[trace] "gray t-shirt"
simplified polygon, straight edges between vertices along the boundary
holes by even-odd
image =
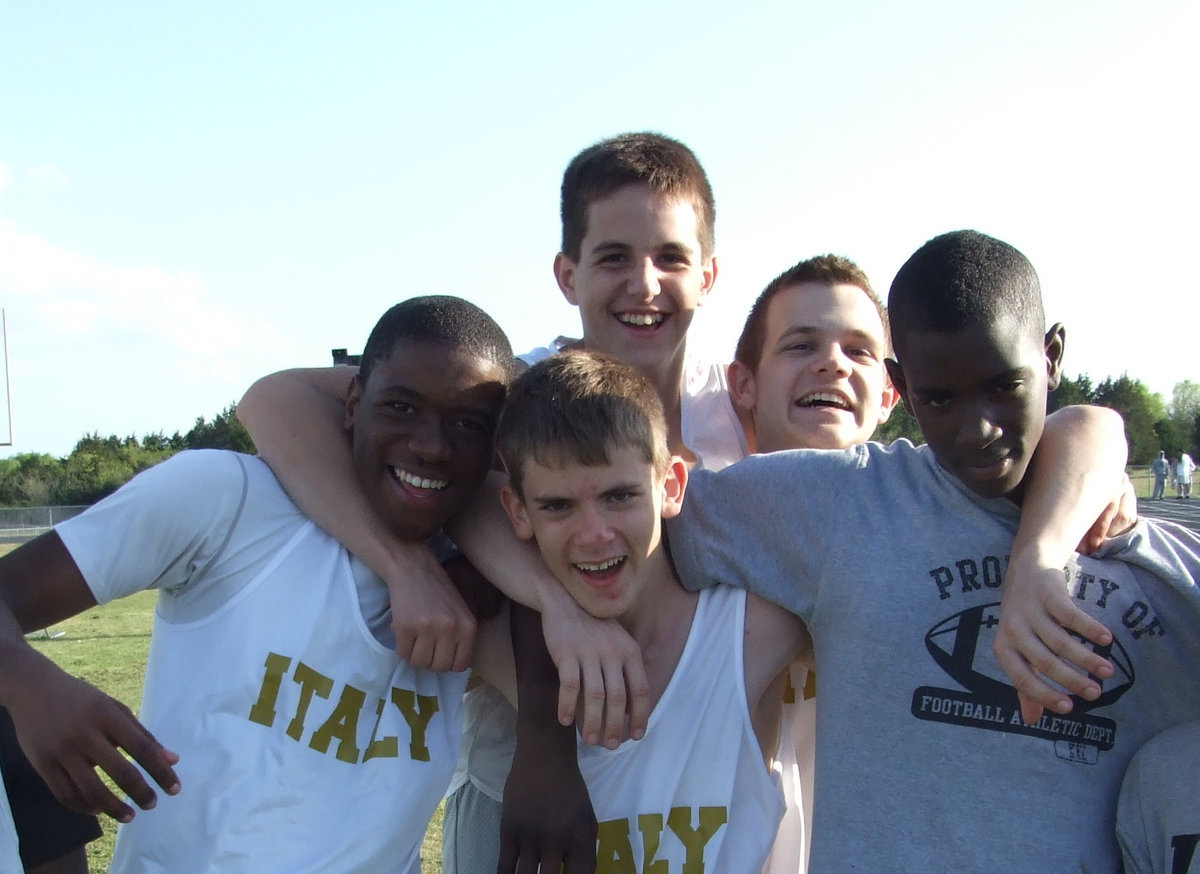
[[[720,582],[737,584],[791,609],[807,621],[814,640],[819,680],[815,808],[811,871],[1117,871],[1120,858],[1113,831],[1119,782],[1134,751],[1159,730],[1200,716],[1200,595],[1196,585],[1200,538],[1177,527],[1140,524],[1111,551],[1123,561],[1082,558],[1067,569],[1069,585],[1082,606],[1113,630],[1116,673],[1098,702],[1078,702],[1070,717],[1046,716],[1035,727],[1022,724],[1013,689],[991,654],[1002,581],[1018,519],[1017,507],[1004,500],[981,500],[941,468],[928,449],[900,441],[887,448],[873,443],[843,452],[795,451],[753,457],[717,473],[693,473],[681,516],[667,525],[672,553],[684,584],[694,589]]]
[[[1126,874],[1200,874],[1200,720],[1169,729],[1148,742],[1134,757],[1122,786],[1117,813],[1117,835],[1123,854]]]

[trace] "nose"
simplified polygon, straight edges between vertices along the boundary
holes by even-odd
[[[451,450],[442,421],[440,417],[430,416],[424,416],[419,418],[412,428],[409,439],[409,447],[412,452],[424,461],[431,463],[444,462],[449,459]]]
[[[581,508],[578,518],[578,524],[574,538],[577,546],[591,548],[604,545],[612,540],[614,535],[612,528],[603,512],[597,507],[591,504],[585,504]]]
[[[646,258],[634,268],[629,287],[630,294],[648,303],[661,293],[661,285],[658,267],[652,258]]]
[[[995,418],[985,404],[974,404],[967,407],[964,411],[958,430],[957,441],[959,445],[971,448],[983,448],[989,445],[1001,436],[1002,430],[995,422]]]
[[[839,343],[832,343],[821,348],[813,360],[817,373],[833,373],[837,375],[845,375],[850,372],[851,362]]]

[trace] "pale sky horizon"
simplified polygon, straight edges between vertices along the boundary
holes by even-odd
[[[14,443],[1,456],[34,451],[66,456],[82,434],[169,434],[220,412],[260,375],[285,367],[326,365],[333,346],[359,351],[376,318],[393,302],[420,293],[459,293],[491,311],[520,350],[578,331],[578,315],[561,299],[550,270],[559,239],[558,188],[564,166],[579,149],[622,130],[657,130],[689,143],[707,169],[717,198],[718,284],[696,320],[692,345],[701,354],[727,360],[749,304],[770,278],[802,258],[833,251],[859,261],[882,295],[903,260],[927,238],[969,226],[1009,241],[1028,255],[1041,275],[1047,319],[1067,324],[1066,373],[1099,380],[1126,372],[1169,401],[1174,383],[1199,379],[1195,272],[1188,257],[1200,230],[1195,90],[1200,78],[1200,11],[1186,1],[959,4],[956,1],[808,3],[613,2],[601,9],[545,3],[421,5],[378,2],[333,8],[306,2],[164,6],[143,1],[106,5],[51,1],[0,8],[0,304],[6,315]]]

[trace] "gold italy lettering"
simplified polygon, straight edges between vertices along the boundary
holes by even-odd
[[[692,828],[691,808],[677,807],[670,810],[667,821],[669,828],[674,832],[686,849],[685,859],[681,874],[705,874],[704,855],[705,846],[727,821],[727,810],[723,807],[708,806],[699,808],[699,826]]]
[[[378,699],[376,709],[376,720],[372,732],[371,739],[366,750],[364,761],[376,758],[398,758],[398,738],[394,735],[376,739],[386,702],[382,699]]]
[[[272,652],[265,659],[266,672],[264,676],[258,699],[249,711],[249,720],[268,727],[273,725],[276,715],[276,706],[283,678],[291,664],[291,659]]]
[[[317,672],[302,662],[296,666],[292,677],[293,681],[300,685],[300,699],[297,705],[296,713],[286,729],[287,735],[298,741],[301,739],[308,710],[313,698],[314,693],[327,700],[332,692],[333,680]]]
[[[393,687],[391,691],[391,700],[400,710],[410,730],[410,757],[417,761],[430,761],[430,752],[425,743],[425,735],[430,719],[441,708],[437,697],[419,695],[412,691]]]
[[[336,738],[339,741],[336,756],[339,760],[354,763],[358,761],[360,750],[356,743],[359,715],[365,703],[366,693],[348,684],[343,687],[338,704],[323,725],[314,732],[310,742],[310,748],[322,753],[327,751],[332,740]]]
[[[598,827],[597,840],[597,855],[596,874],[638,874],[631,843],[628,822],[624,818],[600,823]]]

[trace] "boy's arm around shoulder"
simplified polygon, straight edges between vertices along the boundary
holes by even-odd
[[[1070,699],[1058,687],[1095,701],[1101,689],[1092,677],[1111,677],[1112,665],[1069,634],[1069,630],[1102,645],[1111,640],[1111,634],[1067,595],[1062,569],[1086,537],[1095,543],[1094,528],[1099,517],[1107,528],[1114,506],[1121,506],[1127,481],[1123,470],[1127,454],[1123,420],[1116,412],[1096,406],[1064,407],[1049,418],[1027,476],[1021,519],[1003,586],[1001,622],[994,645],[996,657],[1018,691],[1025,721],[1036,722],[1045,706],[1063,715],[1073,708]],[[1132,521],[1118,512],[1119,526],[1127,529]]]
[[[139,807],[147,810],[156,804],[155,792],[121,750],[133,757],[169,795],[179,791],[179,781],[172,768],[179,757],[163,748],[125,705],[64,671],[26,643],[23,633],[53,624],[96,605],[95,598],[57,532],[51,531],[0,559],[0,702],[10,710],[23,751],[59,800],[67,806],[86,813],[106,813],[123,822],[133,818],[134,810],[103,785],[94,768],[100,766]]]
[[[386,583],[393,605],[392,622],[399,654],[416,667],[438,671],[467,669],[477,626],[473,615],[425,544],[400,542],[372,509],[356,475],[343,421],[347,391],[358,369],[344,366],[281,371],[257,380],[237,405],[237,414],[263,457],[293,501],[305,514],[357,556]]]

